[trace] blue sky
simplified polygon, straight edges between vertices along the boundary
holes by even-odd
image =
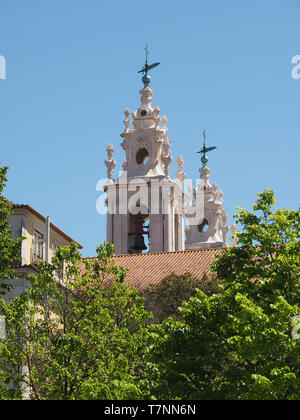
[[[168,119],[169,137],[172,141],[173,164],[171,174],[175,172],[177,155],[183,155],[188,178],[197,178],[200,165],[198,151],[202,141],[201,133],[206,129],[208,145],[218,145],[217,150],[209,155],[211,177],[223,191],[224,205],[231,223],[236,206],[250,208],[257,194],[267,187],[275,190],[279,208],[299,208],[299,133],[300,80],[291,78],[293,56],[300,54],[300,0],[231,0],[143,1],[57,0],[0,0],[0,53],[7,61],[7,79],[0,81],[0,162],[10,167],[6,196],[17,203],[27,203],[45,215],[50,215],[53,222],[85,246],[84,255],[94,255],[96,246],[105,240],[105,217],[96,213],[96,182],[107,175],[104,164],[106,144],[112,142],[116,148],[115,157],[120,169],[125,156],[120,146],[125,108],[135,110],[139,105],[140,75],[136,74],[144,62],[144,46],[149,43],[150,61],[161,61],[161,66],[152,72],[153,105],[158,104]]]

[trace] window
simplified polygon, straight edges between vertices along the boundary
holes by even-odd
[[[56,241],[53,241],[52,246],[53,253],[55,253],[59,247],[64,246],[64,244],[60,242]]]
[[[33,245],[33,259],[34,261],[39,260],[44,258],[44,235],[39,232],[36,230],[34,230],[34,233],[33,238],[34,236]]]

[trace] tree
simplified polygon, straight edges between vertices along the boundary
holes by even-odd
[[[0,167],[0,297],[4,295],[9,288],[7,284],[5,284],[4,280],[10,279],[14,278],[13,262],[20,259],[21,238],[16,240],[13,239],[12,234],[9,227],[9,217],[11,213],[12,209],[12,204],[1,195],[6,185],[7,180],[6,176],[8,168],[6,167]]]
[[[27,393],[27,398],[36,400],[43,399],[68,400],[81,399],[130,399],[141,398],[139,383],[142,378],[143,366],[140,356],[144,345],[146,334],[145,325],[149,316],[143,307],[143,299],[137,295],[137,291],[123,284],[126,273],[125,269],[115,265],[112,245],[106,243],[98,248],[96,260],[82,260],[75,244],[59,248],[51,264],[42,261],[38,266],[39,274],[31,277],[32,287],[8,305],[2,304],[2,310],[7,320],[7,339],[0,344],[0,385],[0,397],[20,400]],[[84,274],[79,268],[84,262]]]
[[[161,325],[153,326],[152,337],[154,344],[147,354],[154,367],[147,385],[156,398],[215,399],[268,399],[272,400],[299,399],[300,340],[291,333],[300,313],[299,284],[300,247],[299,234],[300,211],[278,209],[272,213],[272,207],[275,203],[274,192],[266,190],[259,195],[252,212],[240,208],[235,217],[243,229],[237,235],[240,246],[226,249],[212,266],[212,270],[223,283],[221,293],[209,297],[199,290],[196,295],[182,305],[181,311],[184,322],[178,322],[168,319]]]
[[[210,279],[206,274],[200,279],[193,277],[193,275],[188,272],[182,275],[179,275],[172,273],[164,278],[160,283],[152,285],[141,293],[145,300],[145,310],[153,312],[153,321],[160,324],[166,317],[171,317],[175,320],[181,321],[182,317],[178,308],[183,301],[187,300],[196,294],[196,289],[198,288],[206,293],[208,296],[214,293],[217,293],[219,289],[219,285],[214,276],[210,276]]]

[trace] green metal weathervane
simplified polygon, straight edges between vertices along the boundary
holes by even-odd
[[[151,79],[149,75],[148,76],[148,71],[158,66],[161,63],[156,63],[149,65],[148,62],[148,55],[149,53],[148,46],[147,44],[145,48],[146,54],[146,59],[144,67],[137,73],[144,73],[142,80],[143,83],[145,88],[148,87],[151,81]]]
[[[208,162],[208,157],[207,159],[206,153],[213,150],[217,148],[216,146],[208,147],[206,147],[206,134],[205,129],[202,135],[203,135],[204,142],[203,143],[203,148],[198,152],[196,153],[200,153],[202,154],[201,161],[203,165],[203,167],[206,167]]]

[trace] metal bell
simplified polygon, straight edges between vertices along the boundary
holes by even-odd
[[[135,237],[134,245],[133,245],[132,249],[138,251],[146,250],[147,248],[144,241],[144,237],[142,233],[137,233]]]

